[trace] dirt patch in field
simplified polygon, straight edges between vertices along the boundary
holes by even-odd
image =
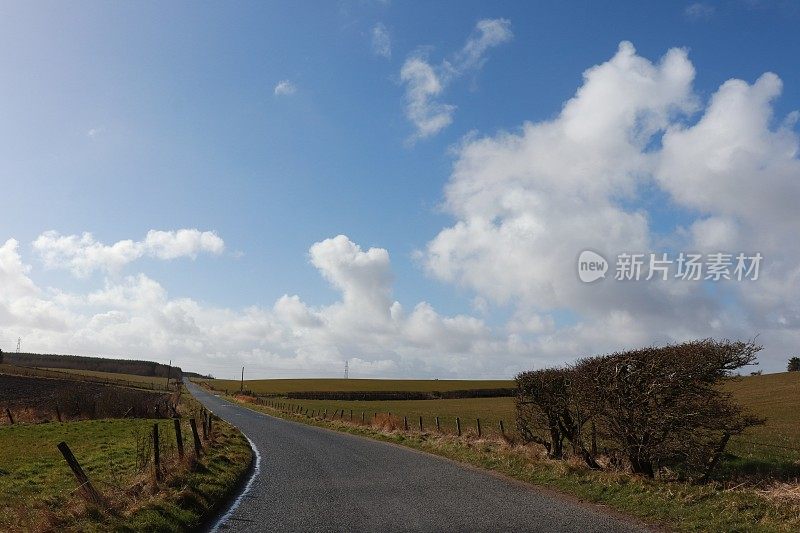
[[[7,408],[15,422],[33,422],[65,420],[107,418],[160,418],[172,416],[176,399],[171,394],[72,380],[0,375],[0,424],[11,424],[6,412]]]

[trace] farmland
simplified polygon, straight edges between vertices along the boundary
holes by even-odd
[[[729,446],[730,453],[739,457],[743,468],[796,471],[790,464],[800,460],[800,425],[797,421],[796,409],[800,402],[800,373],[778,373],[759,376],[750,376],[729,382],[725,385],[734,398],[756,415],[767,419],[765,425],[749,429],[745,434],[733,438]],[[481,398],[381,401],[348,401],[288,399],[283,402],[317,413],[327,411],[329,416],[343,409],[347,420],[352,409],[354,420],[359,421],[363,411],[367,421],[376,413],[391,413],[400,424],[405,416],[411,428],[418,428],[419,417],[423,417],[424,429],[435,428],[435,417],[439,416],[442,432],[455,433],[455,418],[460,417],[463,431],[476,431],[476,419],[480,419],[484,435],[499,434],[499,422],[503,420],[507,434],[514,431],[515,410],[513,397],[496,398]],[[312,390],[382,390],[415,390],[448,390],[461,390],[471,388],[507,387],[512,381],[362,380],[333,379],[329,380],[273,380],[245,381],[245,390],[270,394],[293,391]],[[234,385],[237,391],[239,382],[214,380],[211,384],[218,389]]]
[[[292,392],[323,392],[356,391],[361,392],[384,391],[423,392],[481,389],[511,388],[515,386],[514,380],[401,380],[379,379],[269,379],[265,380],[244,380],[244,389],[253,393],[262,395],[277,394],[284,394]],[[240,390],[241,382],[237,380],[197,380],[216,390],[233,392]]]
[[[73,376],[82,379],[89,379],[102,382],[119,383],[126,383],[132,386],[142,387],[154,389],[166,389],[166,378],[162,377],[146,376],[131,374],[117,373],[87,370],[60,368],[58,369],[44,369],[54,372],[60,372],[69,376]]]
[[[45,378],[73,380],[84,382],[91,382],[157,390],[166,390],[166,378],[137,375],[64,368],[44,368],[21,366],[10,364],[0,364],[0,374]]]
[[[0,388],[3,392],[0,402],[0,407],[7,410],[16,421],[36,422],[72,419],[98,418],[167,416],[171,411],[171,399],[169,394],[83,381],[10,375],[0,374]]]

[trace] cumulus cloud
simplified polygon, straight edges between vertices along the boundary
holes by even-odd
[[[296,90],[296,86],[289,80],[283,80],[275,85],[273,92],[275,96],[289,96],[295,94]]]
[[[122,240],[110,245],[96,241],[91,232],[80,235],[62,235],[55,231],[44,232],[33,242],[33,246],[40,256],[45,266],[49,268],[64,268],[70,270],[76,276],[85,277],[98,270],[115,273],[120,271],[126,265],[142,257],[151,257],[164,260],[169,260],[184,257],[195,259],[200,252],[218,255],[224,251],[224,242],[216,233],[209,231],[202,232],[196,229],[182,229],[175,231],[164,231],[150,230],[143,241]]]
[[[444,207],[456,220],[429,242],[423,255],[426,270],[436,278],[472,289],[478,298],[517,309],[507,328],[518,335],[529,331],[540,355],[568,359],[579,355],[641,344],[710,336],[751,337],[759,332],[768,349],[767,359],[779,357],[799,340],[800,257],[796,247],[786,246],[800,219],[794,203],[800,196],[800,144],[791,119],[775,121],[771,105],[782,89],[779,78],[769,72],[751,84],[741,80],[728,80],[703,104],[693,90],[694,69],[684,49],[671,49],[656,63],[638,55],[631,43],[623,42],[611,60],[586,70],[582,85],[553,120],[524,124],[516,131],[465,139],[457,149],[452,175],[445,189]],[[584,249],[599,250],[611,259],[623,251],[662,251],[667,241],[671,247],[704,253],[728,251],[763,252],[767,267],[763,277],[755,283],[724,283],[711,292],[681,281],[582,284],[575,273],[576,256]],[[670,209],[684,209],[694,218],[689,228],[677,226],[654,232],[645,199],[654,189],[666,198]],[[569,318],[558,317],[563,309],[569,310]]]
[[[375,55],[385,58],[390,58],[392,49],[391,44],[391,37],[388,29],[383,23],[379,22],[373,26],[371,33],[371,40],[372,50]]]
[[[437,65],[432,65],[427,56],[421,53],[416,53],[407,58],[400,71],[400,79],[405,86],[406,116],[415,127],[416,131],[409,140],[413,141],[430,137],[438,133],[452,123],[455,106],[437,101],[439,97],[450,83],[470,71],[481,68],[485,62],[487,50],[510,40],[513,35],[510,29],[510,21],[503,19],[486,19],[478,22],[474,31],[460,51],[450,60],[445,60]]]

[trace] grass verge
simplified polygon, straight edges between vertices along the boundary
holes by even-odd
[[[178,458],[173,420],[121,419],[6,426],[0,429],[0,530],[53,531],[185,531],[197,528],[217,512],[249,470],[253,454],[247,441],[235,427],[215,419],[213,435],[204,443],[204,452],[196,461],[193,456],[191,431],[185,418],[182,425],[186,454],[184,459]],[[68,466],[55,447],[61,441],[66,441],[92,482],[105,499],[103,506],[91,504],[84,499]],[[159,425],[163,477],[156,482],[152,461],[151,432],[154,423]],[[197,403],[187,394],[180,405],[186,415],[197,410]]]
[[[795,490],[798,486],[784,483],[761,489],[750,487],[733,488],[717,483],[702,485],[647,479],[617,471],[593,471],[576,461],[548,461],[536,447],[514,445],[500,438],[458,437],[427,432],[404,432],[394,429],[397,423],[379,415],[378,419],[387,422],[384,427],[353,424],[343,421],[323,420],[284,412],[231,397],[226,398],[250,408],[283,418],[405,446],[497,472],[515,479],[568,494],[589,502],[600,504],[664,528],[679,531],[736,531],[791,532],[800,531],[800,491]]]

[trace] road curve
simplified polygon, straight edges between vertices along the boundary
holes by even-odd
[[[622,517],[605,514],[600,509],[480,470],[460,465],[452,461],[398,446],[276,418],[225,401],[192,384],[187,384],[191,393],[216,415],[237,426],[251,441],[261,455],[260,468],[246,494],[218,528],[223,531],[384,532],[397,531],[420,532],[493,532],[503,531],[580,532],[630,532],[649,531],[645,526]]]

